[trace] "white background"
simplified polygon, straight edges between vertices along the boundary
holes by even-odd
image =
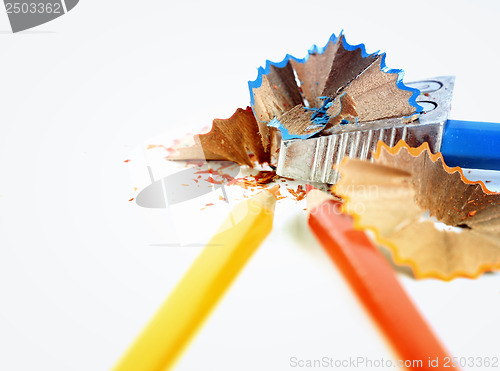
[[[388,67],[405,69],[408,81],[440,75],[457,75],[451,118],[500,122],[498,110],[500,7],[497,1],[329,1],[240,2],[84,0],[62,18],[23,33],[12,35],[5,12],[0,17],[0,370],[94,371],[110,369],[165,298],[201,248],[165,246],[175,240],[171,214],[158,228],[159,216],[127,200],[135,196],[133,161],[126,163],[136,149],[166,131],[181,133],[208,125],[214,117],[226,118],[249,103],[247,81],[256,77],[256,68],[268,59],[278,61],[287,53],[302,57],[313,43],[323,46],[331,34],[343,30],[350,44],[365,43],[368,51],[386,50]],[[179,363],[177,370],[290,370],[289,357],[311,359],[326,356],[343,359],[353,356],[393,358],[391,350],[305,227],[301,204],[293,215],[278,208],[275,229],[247,266]],[[476,280],[457,279],[449,284],[433,280],[416,281],[401,274],[402,283],[445,344],[455,356],[499,356],[500,274],[488,274]],[[196,208],[192,217],[203,219],[203,214]]]

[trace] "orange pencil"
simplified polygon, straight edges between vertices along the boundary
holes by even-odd
[[[366,234],[362,231],[354,230],[352,217],[341,213],[340,208],[341,204],[325,193],[317,190],[311,190],[307,197],[309,217],[308,222],[310,227],[328,254],[342,272],[360,299],[378,324],[393,346],[401,361],[408,370],[439,370],[460,369],[454,366],[454,361],[437,338],[420,314],[398,281],[392,268],[380,251],[374,246]]]

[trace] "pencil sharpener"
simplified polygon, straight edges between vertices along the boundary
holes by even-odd
[[[339,179],[339,174],[335,167],[340,164],[345,156],[366,160],[370,160],[379,140],[392,147],[400,140],[404,140],[410,147],[417,147],[426,141],[433,153],[439,152],[441,148],[444,130],[450,110],[455,76],[443,76],[405,84],[410,87],[419,89],[421,93],[417,99],[417,103],[423,107],[423,111],[417,120],[410,123],[404,123],[401,118],[387,119],[344,125],[339,125],[331,129],[334,134],[306,139],[294,139],[281,141],[276,173],[281,176],[312,182],[335,184]]]

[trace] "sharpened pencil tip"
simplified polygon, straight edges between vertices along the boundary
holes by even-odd
[[[307,208],[308,216],[310,213],[314,208],[322,203],[327,200],[335,200],[335,198],[331,195],[323,191],[321,191],[317,189],[311,189],[308,193],[306,198],[307,202]]]
[[[279,190],[280,188],[279,184],[276,185],[268,189],[265,190],[267,191],[274,195],[275,198],[277,198],[279,194]]]

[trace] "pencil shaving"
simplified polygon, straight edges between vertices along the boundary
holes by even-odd
[[[266,163],[277,167],[281,141],[296,138],[305,139],[314,135],[327,135],[332,134],[327,130],[342,124],[352,124],[380,119],[399,118],[405,123],[415,120],[422,108],[415,101],[418,91],[402,84],[402,70],[390,70],[385,65],[385,54],[373,53],[367,55],[364,45],[349,45],[342,34],[338,37],[332,35],[324,48],[312,47],[305,58],[300,59],[287,55],[284,60],[278,63],[267,61],[265,68],[260,67],[257,79],[249,82],[250,95],[252,108],[238,109],[232,117],[226,120],[214,119],[211,131],[207,134],[199,134],[194,136],[195,145],[188,147],[175,148],[175,152],[167,158],[174,160],[200,159],[213,160],[230,160],[242,165],[253,167],[255,161],[261,164]]]
[[[342,35],[335,39],[331,39],[322,51],[314,48],[303,61],[290,57],[287,63],[282,62],[282,67],[270,66],[268,74],[263,75],[261,85],[251,89],[257,120],[270,123],[268,125],[279,129],[283,139],[306,139],[314,135],[329,135],[324,130],[341,123],[345,124],[395,118],[401,118],[403,123],[408,123],[417,119],[419,107],[411,101],[415,98],[415,92],[402,84],[400,70],[389,70],[385,65],[385,54],[367,54],[363,45],[352,46],[345,41],[345,37]],[[350,103],[349,115],[344,112],[345,116],[335,120],[329,107],[333,104],[340,105],[341,96],[346,96],[346,104]],[[292,88],[292,74],[294,70],[300,82],[300,87]],[[272,89],[267,80],[282,81]],[[297,95],[297,91],[302,91],[302,101]]]
[[[216,160],[227,160],[235,162],[242,165],[255,166],[249,153],[253,155],[258,163],[265,163],[269,161],[269,152],[263,140],[261,129],[257,123],[250,107],[244,109],[238,108],[234,114],[228,119],[214,119],[211,130],[206,134],[198,134],[194,136],[195,145],[188,147],[175,148],[176,152],[166,157],[171,160],[193,160],[197,159]],[[265,139],[268,140],[266,134]]]
[[[342,124],[355,123],[357,118],[357,114],[354,100],[347,94],[343,94],[332,101],[328,101],[331,105],[325,107],[323,111],[315,110],[311,110],[302,105],[298,105],[281,115],[274,121],[277,128],[286,133],[286,137],[294,137],[305,138],[313,136],[317,134],[324,135],[329,135],[328,128]],[[270,125],[275,125],[272,120]]]
[[[374,230],[378,242],[390,248],[396,263],[410,265],[418,278],[431,277],[449,280],[458,277],[476,277],[488,270],[500,269],[500,194],[488,191],[483,182],[472,182],[466,179],[460,168],[450,168],[446,166],[440,154],[431,154],[426,143],[418,148],[411,148],[401,141],[392,149],[379,141],[374,163],[352,159],[346,160],[340,167],[341,179],[333,190],[345,199],[344,210],[355,217],[357,227]]]

